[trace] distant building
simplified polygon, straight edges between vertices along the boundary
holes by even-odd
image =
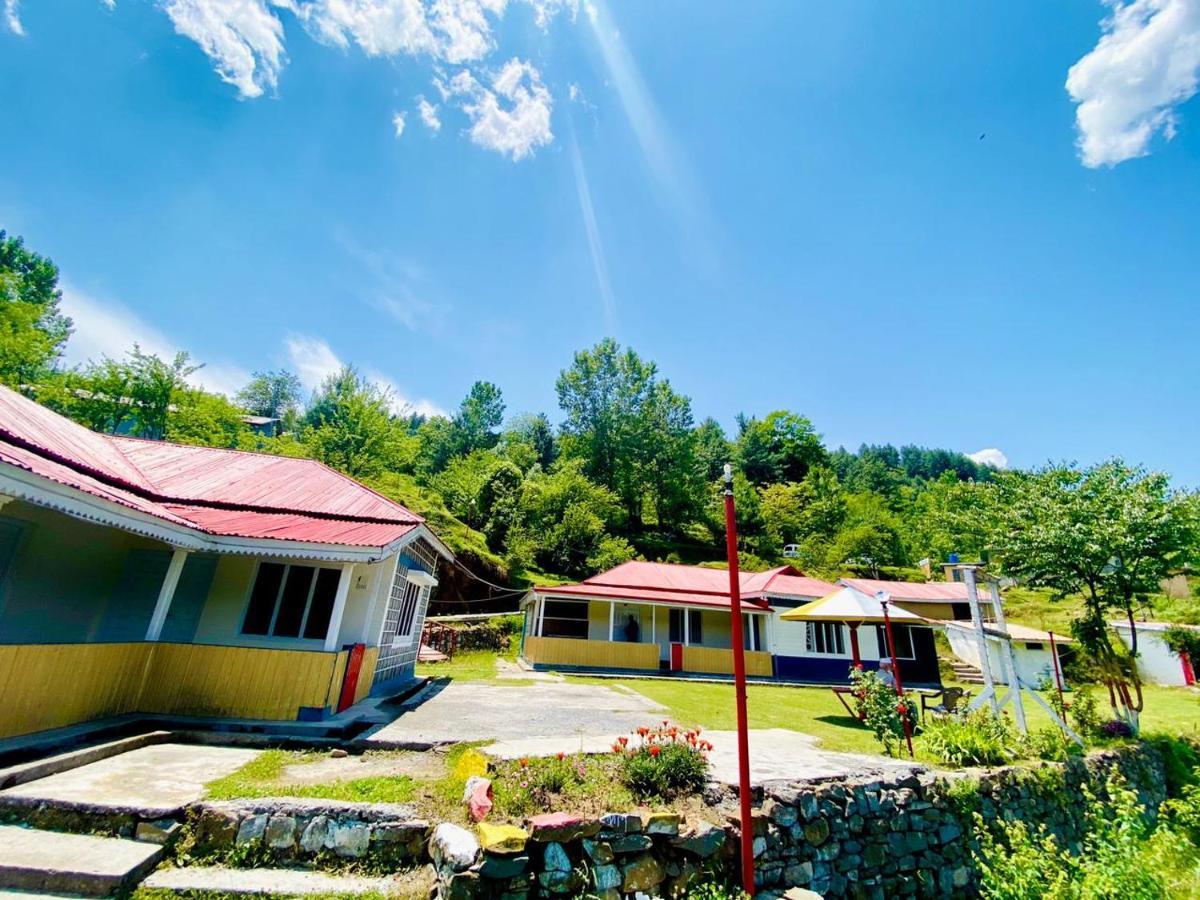
[[[1136,622],[1138,649],[1137,665],[1139,673],[1144,680],[1151,683],[1168,686],[1189,686],[1195,683],[1195,665],[1200,661],[1192,660],[1171,650],[1163,639],[1163,632],[1176,626],[1171,623],[1157,622]],[[1116,620],[1109,623],[1126,647],[1132,647],[1132,632],[1128,620]],[[1181,626],[1199,631],[1199,626]]]

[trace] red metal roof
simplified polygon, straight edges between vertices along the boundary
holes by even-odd
[[[936,602],[964,602],[968,601],[967,586],[963,583],[951,582],[917,583],[870,579],[844,578],[838,582],[871,595],[881,590],[889,593],[894,599],[901,600]],[[986,591],[980,591],[980,601],[991,601]]]
[[[272,539],[347,546],[384,547],[420,525],[424,521],[406,508],[315,461],[103,435],[91,431],[6,388],[0,387],[0,461],[91,495],[161,519],[214,535]]]
[[[728,570],[674,564],[631,561],[589,578],[578,584],[541,589],[542,593],[709,606],[724,606],[728,605],[729,585]],[[758,573],[739,572],[742,600],[753,607],[767,609],[772,595],[820,598],[834,591],[836,587],[818,579],[809,578],[789,565]]]

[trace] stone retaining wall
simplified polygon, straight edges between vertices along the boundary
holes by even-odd
[[[523,827],[483,824],[472,830],[443,822],[431,831],[405,807],[299,801],[252,801],[202,804],[193,811],[191,826],[198,847],[238,848],[301,862],[326,855],[391,864],[432,862],[437,874],[437,899],[591,896],[603,899],[685,896],[698,879],[729,878],[736,869],[739,827],[734,796],[717,794],[708,821],[684,822],[675,814],[614,813],[592,820],[559,813],[533,817]],[[806,888],[826,897],[968,896],[976,886],[971,860],[972,814],[1043,823],[1069,847],[1081,839],[1083,785],[1100,794],[1110,773],[1118,769],[1152,811],[1166,798],[1163,762],[1156,750],[1142,746],[1034,768],[1011,767],[975,775],[919,775],[813,783],[776,783],[764,790],[752,821],[759,897],[778,897],[791,888]]]

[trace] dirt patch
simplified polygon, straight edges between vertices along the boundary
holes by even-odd
[[[406,776],[415,779],[436,779],[445,773],[444,755],[429,753],[368,752],[358,756],[350,755],[338,758],[329,756],[313,761],[288,765],[281,772],[279,782],[297,785],[313,785],[352,781],[365,778]]]

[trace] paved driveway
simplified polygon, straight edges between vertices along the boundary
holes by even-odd
[[[576,739],[589,736],[627,734],[644,725],[652,725],[666,716],[662,707],[645,696],[621,687],[540,680],[532,684],[506,684],[495,682],[454,682],[432,685],[405,704],[399,717],[367,738],[368,743],[417,744],[547,737]]]
[[[456,682],[415,696],[399,717],[366,739],[384,745],[417,745],[462,741],[494,741],[482,751],[501,758],[548,756],[561,752],[607,753],[618,735],[631,735],[639,726],[656,724],[669,716],[669,712],[652,700],[625,687],[548,680],[526,685],[507,685],[495,682]],[[778,780],[824,779],[912,771],[912,764],[883,757],[826,751],[817,746],[815,737],[778,728],[750,731],[751,778],[754,784]],[[737,782],[736,733],[707,730],[703,736],[715,745],[711,757],[713,778],[731,785]]]

